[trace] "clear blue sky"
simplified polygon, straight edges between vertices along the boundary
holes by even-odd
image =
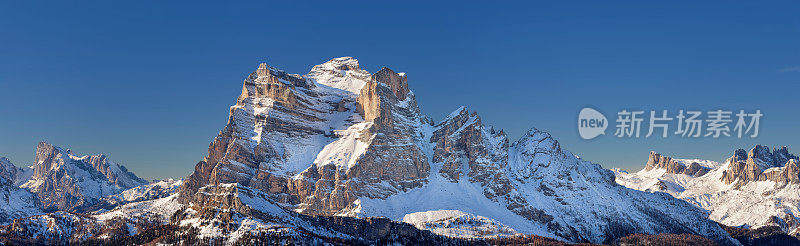
[[[208,144],[225,125],[229,106],[235,103],[243,78],[263,61],[292,73],[304,74],[313,66],[334,57],[351,56],[360,59],[363,68],[373,72],[384,66],[408,73],[410,87],[416,94],[423,111],[438,121],[462,104],[480,113],[484,122],[506,130],[514,140],[532,126],[552,133],[567,150],[606,167],[642,168],[650,149],[676,156],[724,160],[736,148],[751,148],[753,144],[788,145],[794,153],[800,152],[798,93],[800,81],[800,5],[795,1],[758,2],[750,1],[672,1],[660,3],[591,1],[547,3],[431,2],[266,2],[220,1],[206,2],[120,1],[83,2],[79,1],[8,1],[0,4],[0,154],[21,166],[32,164],[36,142],[47,141],[83,154],[104,153],[145,178],[181,177],[189,174],[206,153]],[[756,139],[618,139],[607,135],[591,141],[580,140],[576,127],[577,112],[584,106],[593,106],[610,117],[621,109],[761,109],[765,115],[761,123],[761,136]]]

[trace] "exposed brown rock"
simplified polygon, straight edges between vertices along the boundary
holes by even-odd
[[[201,187],[209,184],[238,183],[270,191],[275,191],[282,201],[298,201],[288,194],[287,177],[276,175],[270,172],[278,169],[286,157],[279,154],[276,146],[262,138],[270,134],[283,134],[293,136],[307,136],[325,134],[324,130],[308,126],[307,122],[319,122],[324,121],[316,115],[320,112],[313,106],[326,102],[312,101],[316,95],[311,89],[314,85],[301,76],[290,74],[270,67],[262,63],[257,70],[249,75],[244,81],[242,93],[237,100],[236,105],[231,108],[227,125],[209,145],[208,155],[196,165],[195,170],[186,180],[181,189],[179,200],[185,202]],[[272,113],[265,115],[255,113],[255,108],[266,108]],[[262,139],[254,140],[252,134],[260,134]]]
[[[421,150],[415,143],[421,134],[415,125],[424,121],[408,88],[406,77],[385,68],[370,77],[356,98],[327,99],[341,95],[321,95],[315,90],[312,82],[302,77],[288,74],[263,64],[246,79],[236,106],[231,108],[228,124],[210,144],[208,156],[196,165],[195,172],[187,178],[185,185],[181,189],[181,202],[188,202],[198,188],[211,184],[236,183],[266,191],[276,200],[300,210],[307,214],[333,215],[351,209],[353,201],[359,197],[384,198],[397,192],[421,186],[426,180],[430,166]],[[351,168],[332,165],[308,163],[309,167],[298,174],[280,173],[282,166],[289,157],[286,150],[281,150],[281,143],[274,143],[262,137],[272,134],[281,134],[303,138],[319,135],[338,137],[327,129],[315,128],[308,123],[322,121],[318,115],[349,111],[347,104],[354,102],[362,119],[366,122],[371,122],[371,126],[362,132],[358,140],[369,144],[364,154],[357,159],[357,164]],[[359,69],[357,63],[340,59],[330,61],[336,69]],[[321,70],[313,72],[318,76],[344,76],[339,71],[328,71],[332,66],[315,66]],[[261,132],[262,140],[253,144],[253,138],[249,131]],[[253,112],[251,108],[261,108],[271,113],[263,115]]]
[[[22,186],[36,194],[44,210],[51,210],[56,209],[60,210],[71,211],[89,206],[103,196],[112,195],[123,190],[148,183],[128,171],[124,166],[113,164],[103,155],[84,156],[79,159],[72,159],[78,157],[71,157],[71,152],[64,150],[42,141],[37,147],[33,171],[30,181]],[[84,187],[88,185],[95,186],[99,184],[108,183],[99,187]],[[82,189],[90,189],[99,191],[86,191]]]
[[[313,166],[302,173],[304,178],[291,184],[290,189],[296,194],[309,194],[299,208],[307,214],[333,215],[352,208],[352,202],[359,197],[378,198],[385,198],[392,194],[420,186],[425,183],[430,167],[422,151],[415,143],[415,136],[420,135],[414,125],[408,125],[408,121],[419,122],[423,121],[413,98],[404,108],[399,102],[410,98],[406,78],[385,67],[370,79],[362,89],[357,99],[358,111],[367,122],[372,122],[372,126],[362,133],[361,141],[370,143],[366,151],[357,161],[357,165],[349,169],[335,168],[329,165]],[[313,191],[298,189],[303,187],[313,187]],[[382,182],[388,183],[390,187],[382,186]],[[307,182],[315,180],[314,185]]]
[[[372,75],[373,80],[382,83],[390,88],[392,93],[401,101],[406,99],[406,97],[409,91],[407,80],[407,76],[404,74],[399,74],[384,66],[381,70]]]
[[[710,171],[710,168],[702,166],[695,162],[691,163],[688,167],[682,163],[671,158],[651,151],[649,155],[648,161],[646,165],[645,170],[659,169],[665,169],[667,173],[678,174],[683,174],[696,177],[699,177],[704,175]]]
[[[508,162],[508,151],[509,145],[507,137],[503,132],[496,132],[492,129],[486,129],[481,122],[480,117],[475,113],[470,114],[467,109],[463,107],[442,122],[436,125],[437,129],[433,134],[430,141],[435,143],[433,161],[443,163],[439,173],[452,182],[471,182],[480,184],[484,189],[484,197],[506,205],[507,209],[525,218],[545,224],[551,224],[553,217],[530,205],[517,191],[511,183],[510,178],[504,170]]]
[[[781,148],[771,151],[767,146],[757,145],[747,153],[742,149],[736,150],[733,156],[727,160],[728,168],[723,174],[721,180],[727,184],[736,183],[736,186],[741,186],[752,181],[764,181],[768,180],[784,184],[791,183],[800,183],[800,171],[798,167],[798,157],[789,153],[785,146]]]

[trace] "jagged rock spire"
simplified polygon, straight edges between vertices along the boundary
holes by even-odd
[[[268,75],[269,71],[266,63],[260,63],[260,64],[256,72],[257,76],[260,78],[266,77]]]
[[[683,174],[692,176],[697,177],[703,176],[711,170],[710,168],[702,166],[695,162],[690,163],[688,167],[684,164],[670,157],[664,156],[658,153],[651,151],[649,155],[648,161],[645,168],[648,171],[654,169],[665,169],[667,173],[679,174]]]
[[[727,160],[728,170],[725,171],[721,179],[724,183],[729,184],[737,182],[737,187],[741,186],[752,181],[760,181],[769,180],[781,183],[800,183],[800,177],[795,167],[796,162],[791,161],[799,159],[796,155],[790,154],[787,147],[776,148],[771,151],[769,147],[761,145],[757,145],[748,152],[742,149],[737,149],[732,157]]]

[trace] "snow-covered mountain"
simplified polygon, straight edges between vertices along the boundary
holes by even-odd
[[[703,160],[674,159],[652,152],[644,170],[634,173],[616,170],[616,181],[620,184],[633,189],[652,192],[663,192],[684,200],[710,212],[710,218],[725,225],[748,228],[757,228],[767,226],[778,226],[786,233],[796,236],[800,233],[800,220],[798,220],[800,203],[800,180],[797,156],[790,154],[785,146],[771,150],[764,146],[758,145],[749,151],[739,149],[723,163]],[[686,170],[691,166],[697,166],[709,170],[704,173],[679,171]]]
[[[108,160],[105,155],[77,156],[70,151],[42,142],[37,146],[35,163],[28,167],[23,168],[15,166],[7,158],[0,158],[0,224],[8,224],[14,219],[43,214],[48,211],[87,212],[93,211],[104,200],[102,207],[109,208],[132,201],[129,197],[135,197],[139,190],[123,191],[140,186],[147,186],[148,183],[127,170],[124,166],[115,163]],[[143,195],[152,198],[158,197],[154,191]],[[173,192],[177,187],[171,187]]]
[[[105,155],[76,156],[71,151],[62,149],[42,141],[37,147],[34,164],[24,171],[26,177],[20,187],[27,189],[36,194],[43,210],[56,210],[73,211],[88,207],[103,197],[117,194],[127,189],[148,183],[130,172],[123,166],[110,161]]]
[[[467,213],[457,210],[438,210],[434,211],[427,211],[408,214],[403,217],[403,222],[411,224],[420,229],[432,231],[437,234],[459,238],[482,238],[503,237],[512,236],[518,234],[513,228],[504,225],[495,220],[485,217]]]
[[[631,233],[685,233],[698,234],[724,244],[737,244],[717,224],[707,219],[706,212],[669,195],[632,190],[616,184],[612,172],[575,156],[562,148],[548,133],[533,129],[513,144],[505,133],[484,125],[478,115],[462,107],[437,123],[422,114],[408,85],[408,77],[385,67],[373,74],[361,69],[356,59],[344,56],[316,66],[306,75],[291,74],[263,64],[245,79],[241,95],[231,109],[227,124],[210,145],[208,155],[199,163],[180,189],[179,201],[188,205],[203,187],[233,183],[263,192],[283,208],[309,215],[332,215],[363,218],[382,215],[398,222],[411,217],[418,226],[426,224],[418,218],[438,218],[437,211],[446,210],[491,224],[491,228],[509,228],[515,232],[547,236],[573,242],[605,243]],[[432,212],[435,216],[413,216]]]
[[[350,244],[485,245],[500,238],[510,238],[507,243],[552,241],[532,234],[569,242],[609,243],[631,234],[695,234],[725,246],[739,244],[700,208],[664,193],[640,191],[617,184],[613,172],[581,159],[561,147],[551,135],[534,128],[514,142],[502,131],[484,124],[478,114],[462,106],[437,123],[422,113],[410,88],[407,75],[384,67],[373,74],[361,69],[356,59],[344,56],[316,66],[306,75],[291,74],[263,64],[247,76],[224,129],[210,143],[207,155],[186,179],[148,183],[101,155],[79,157],[68,151],[42,142],[37,149],[36,163],[28,169],[0,164],[0,180],[7,180],[7,186],[28,194],[38,205],[29,213],[12,214],[14,221],[0,227],[0,243],[25,243],[202,244],[256,244],[265,242],[291,244]],[[653,156],[647,170],[668,170],[672,174],[698,179],[714,174],[720,164],[709,162],[688,163]],[[782,180],[778,174],[795,172],[791,165],[781,168],[774,165],[790,155],[770,156],[741,166],[776,171],[763,179]]]

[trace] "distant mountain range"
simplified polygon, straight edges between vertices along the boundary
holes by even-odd
[[[800,232],[800,223],[798,209],[800,205],[800,168],[798,168],[798,157],[790,153],[786,147],[771,149],[758,145],[748,151],[739,148],[723,163],[705,160],[683,159],[675,159],[652,152],[644,169],[633,174],[618,170],[616,182],[630,188],[650,192],[663,192],[686,201],[709,212],[710,218],[728,226],[748,228],[775,227],[796,238]]]
[[[246,77],[226,124],[210,144],[207,156],[197,163],[193,173],[182,180],[147,182],[102,155],[78,157],[71,152],[42,142],[37,148],[35,164],[21,169],[0,158],[0,193],[8,199],[0,200],[0,242],[52,244],[77,243],[255,244],[265,242],[295,244],[414,244],[471,245],[529,243],[559,244],[568,243],[614,244],[644,240],[666,243],[683,241],[730,245],[751,244],[754,237],[733,227],[747,222],[750,228],[775,224],[796,236],[795,203],[786,206],[786,213],[763,212],[778,219],[766,221],[730,218],[752,216],[734,211],[747,206],[721,205],[731,196],[749,205],[768,206],[765,197],[773,197],[783,202],[797,195],[797,158],[783,149],[773,151],[758,149],[749,154],[737,152],[727,165],[706,161],[676,160],[653,153],[644,171],[633,174],[605,169],[569,153],[550,134],[533,128],[513,143],[503,131],[484,124],[478,114],[462,106],[437,123],[421,112],[406,75],[384,67],[375,73],[365,72],[355,58],[341,57],[313,67],[306,75],[291,74],[262,63]],[[700,186],[713,182],[714,187],[692,188],[693,181]],[[752,198],[754,191],[775,191]],[[765,182],[781,188],[767,189]]]

